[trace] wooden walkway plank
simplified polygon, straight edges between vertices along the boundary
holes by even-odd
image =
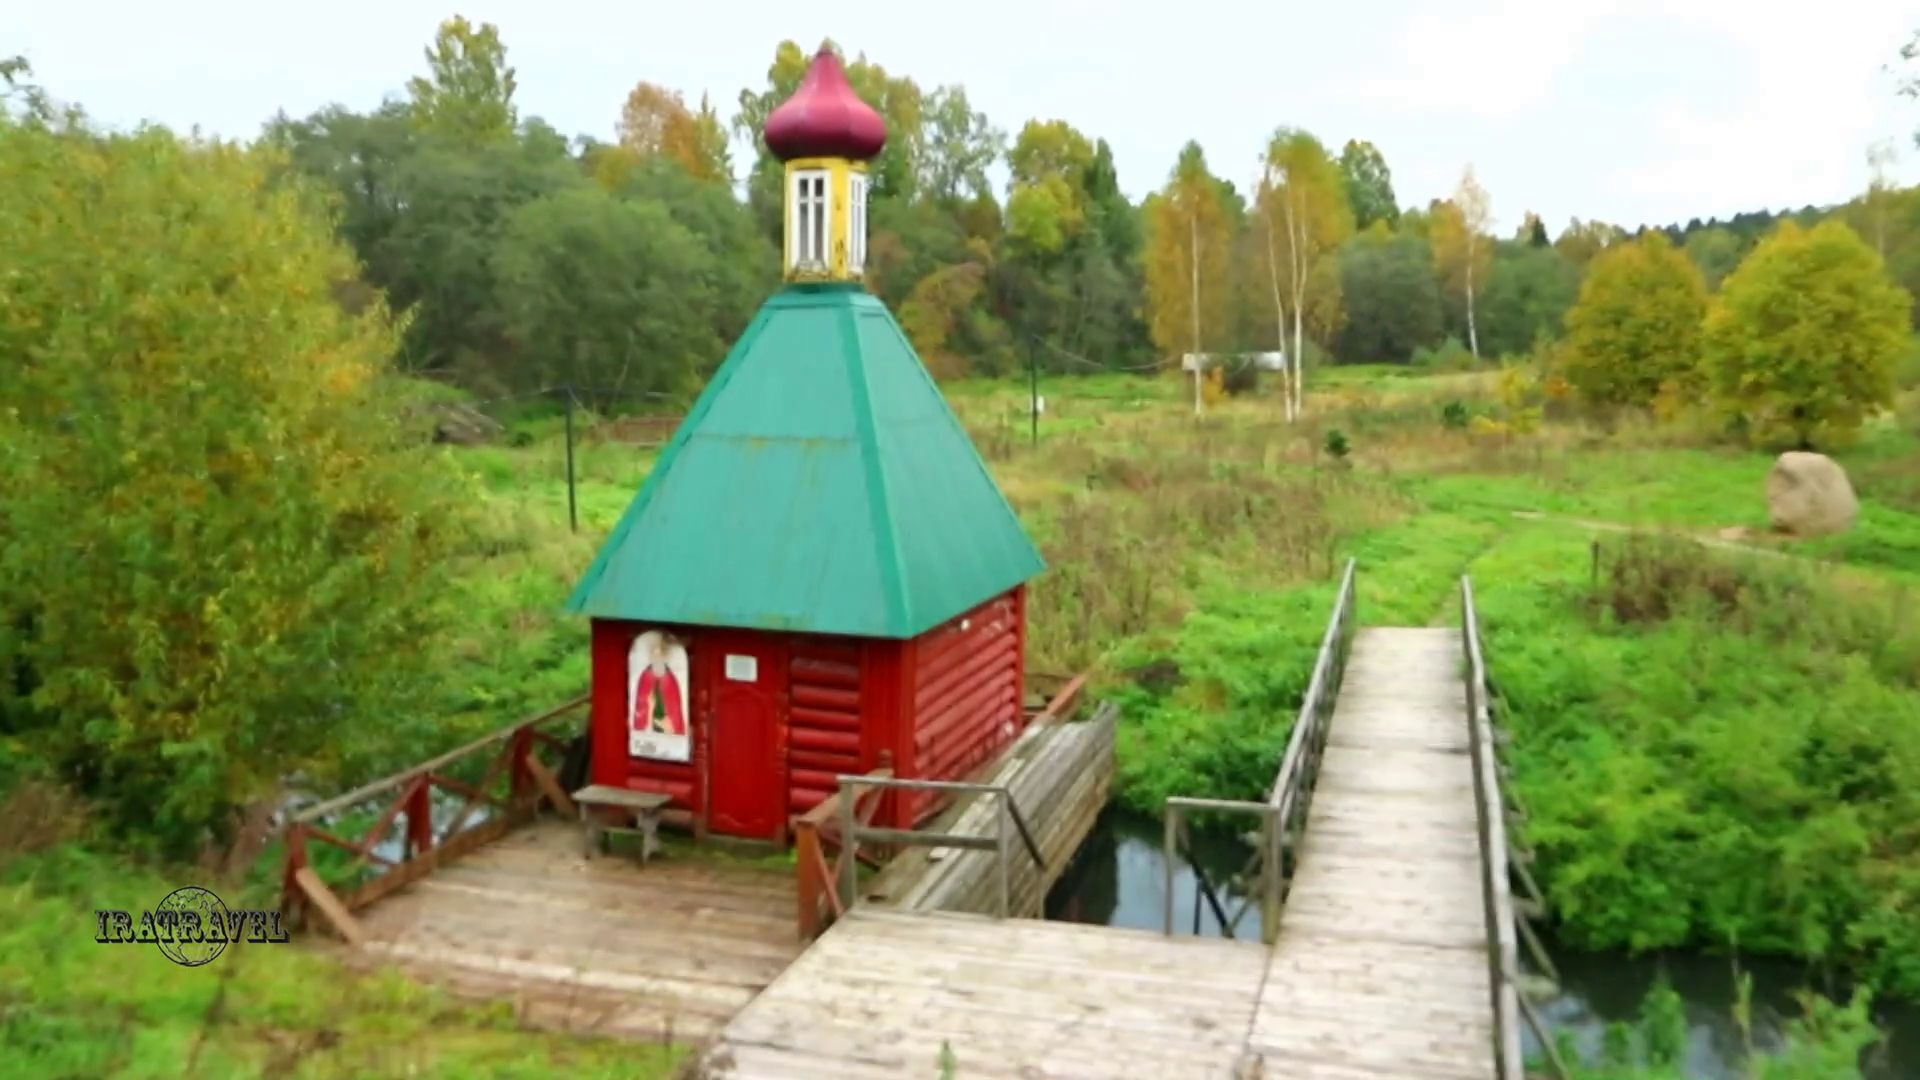
[[[950,1044],[962,1076],[1081,1077],[1119,1076],[1227,1077],[1243,1053],[1269,955],[1259,943],[1154,934],[1067,923],[894,913],[862,908],[832,927],[807,953],[737,1016],[702,1063],[703,1075],[717,1078],[780,1075],[766,1070],[791,1065],[792,1076],[827,1075],[844,1062],[846,1076],[861,1076],[876,1068],[897,1076],[933,1075],[942,1044]]]
[[[1312,796],[1305,837],[1249,1038],[1267,1076],[1359,1080],[1364,1077],[1422,1077],[1487,1080],[1495,1075],[1477,827],[1459,633],[1449,629],[1365,629],[1356,636]]]
[[[353,952],[354,963],[391,966],[462,995],[513,999],[526,1023],[570,1031],[646,1039],[699,1040],[713,1035],[802,952],[793,927],[793,878],[785,871],[697,858],[657,857],[643,868],[628,858],[581,859],[577,824],[545,821],[516,830],[360,912],[366,943]]]

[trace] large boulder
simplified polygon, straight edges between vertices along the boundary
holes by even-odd
[[[1770,517],[1775,528],[1797,536],[1819,536],[1843,532],[1852,526],[1858,512],[1857,498],[1843,469],[1829,457],[1815,453],[1794,451],[1782,454],[1769,474],[1766,486]]]

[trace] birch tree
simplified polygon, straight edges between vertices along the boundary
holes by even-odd
[[[1145,264],[1149,329],[1153,343],[1170,356],[1207,352],[1207,344],[1225,331],[1231,297],[1227,284],[1232,252],[1232,232],[1217,179],[1209,173],[1201,147],[1191,141],[1184,149],[1166,188],[1149,199],[1146,209],[1148,232]],[[1196,372],[1196,411],[1200,401],[1199,380]]]
[[[1867,220],[1869,239],[1877,254],[1884,260],[1887,255],[1887,226],[1890,204],[1895,188],[1889,176],[1889,169],[1897,160],[1897,154],[1891,141],[1882,141],[1867,148],[1866,159],[1872,176],[1863,202]]]
[[[1474,177],[1473,167],[1468,165],[1452,199],[1436,208],[1433,224],[1432,242],[1437,268],[1447,285],[1462,290],[1470,349],[1474,358],[1479,359],[1475,304],[1477,289],[1484,283],[1493,252],[1493,246],[1488,231],[1491,223],[1489,197]]]
[[[1336,326],[1339,318],[1328,315],[1327,305],[1338,306],[1338,274],[1314,272],[1323,259],[1329,258],[1355,229],[1342,171],[1316,138],[1306,132],[1281,128],[1270,139],[1256,201],[1267,243],[1268,267],[1280,351],[1286,356],[1282,384],[1287,419],[1296,419],[1304,409],[1304,339],[1309,307],[1315,309],[1315,323]],[[1309,295],[1316,287],[1334,290],[1331,297]],[[1292,324],[1292,348],[1289,354],[1286,340],[1289,316]]]

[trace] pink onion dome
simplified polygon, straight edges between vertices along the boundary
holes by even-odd
[[[816,55],[797,91],[769,114],[764,129],[764,137],[768,147],[782,162],[805,157],[835,157],[866,161],[878,155],[886,143],[886,127],[880,115],[857,96],[848,81],[840,61],[830,49],[824,48]]]

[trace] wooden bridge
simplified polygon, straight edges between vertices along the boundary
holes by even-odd
[[[1523,1080],[1520,1025],[1525,1017],[1555,1072],[1566,1073],[1518,990],[1517,942],[1531,931],[1516,916],[1508,875],[1514,869],[1537,912],[1540,898],[1521,865],[1510,867],[1502,786],[1470,583],[1461,580],[1462,628],[1356,628],[1353,565],[1349,563],[1308,691],[1268,798],[1255,804],[1193,797],[1168,800],[1168,874],[1194,814],[1254,817],[1261,839],[1243,878],[1261,883],[1248,900],[1229,906],[1204,879],[1201,887],[1223,925],[1255,940],[1226,940],[1177,935],[1169,880],[1164,933],[944,913],[912,915],[855,907],[737,1015],[699,1063],[703,1076],[770,1078],[927,1076],[949,1067],[958,1077],[1393,1077]]]

